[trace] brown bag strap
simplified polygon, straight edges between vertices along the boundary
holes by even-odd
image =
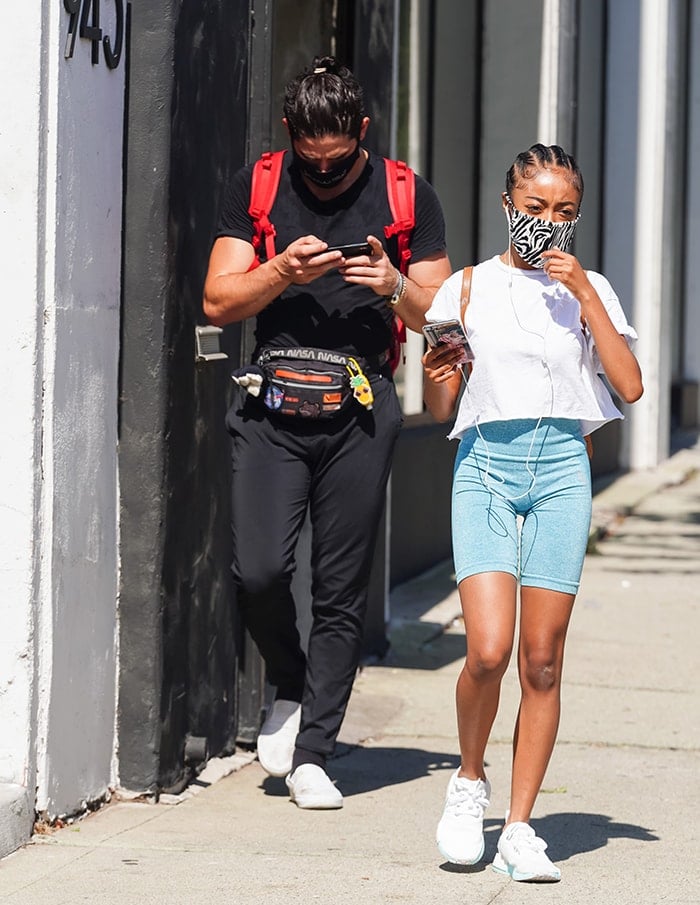
[[[466,310],[470,301],[473,266],[468,266],[463,269],[463,274],[461,294],[460,315],[465,334],[467,329],[466,324]],[[471,374],[473,366],[473,362],[469,361],[467,364],[467,373]]]
[[[460,314],[463,327],[466,329],[466,310],[470,301],[473,266],[468,266],[463,269],[463,275],[461,295],[461,307]]]

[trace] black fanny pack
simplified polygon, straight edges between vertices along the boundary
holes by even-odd
[[[265,349],[256,361],[264,373],[263,400],[266,407],[275,414],[312,420],[334,418],[358,403],[366,409],[372,409],[373,396],[370,384],[357,359],[333,351],[311,348]]]

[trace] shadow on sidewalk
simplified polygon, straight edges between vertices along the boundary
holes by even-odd
[[[574,856],[604,848],[611,840],[620,838],[646,842],[659,841],[659,837],[646,828],[635,825],[615,822],[607,815],[569,812],[551,815],[531,821],[535,832],[548,843],[547,854],[557,864]],[[486,819],[484,823],[485,851],[482,861],[474,865],[458,865],[447,862],[440,863],[440,869],[452,873],[479,873],[489,868],[496,854],[498,841],[504,822]]]
[[[388,631],[389,648],[385,656],[380,660],[372,661],[373,666],[381,667],[426,670],[438,670],[454,662],[464,660],[466,653],[466,642],[461,620],[455,620],[455,629],[450,630],[440,623],[428,622],[392,622]]]
[[[660,838],[647,828],[632,824],[615,822],[610,816],[596,813],[576,812],[563,812],[531,820],[536,834],[548,842],[547,854],[555,862],[565,861],[573,856],[604,848],[613,839],[627,839],[645,842],[657,842]],[[486,853],[491,852],[491,859],[495,855],[498,838],[502,829],[502,821],[485,821]]]
[[[429,775],[437,771],[453,771],[459,766],[459,755],[442,753],[415,748],[378,747],[374,748],[356,747],[331,760],[329,770],[345,798],[412,781]],[[616,822],[609,815],[581,812],[563,812],[532,819],[532,825],[536,833],[548,843],[548,855],[555,862],[563,862],[574,856],[604,848],[614,839],[627,839],[642,842],[657,842],[660,838],[652,830],[635,824]],[[498,839],[503,827],[503,820],[487,818],[484,823],[485,853],[482,861],[475,865],[465,866],[445,862],[439,865],[441,870],[460,873],[478,873],[488,868],[496,853]],[[288,797],[288,791],[282,778],[265,777],[260,786],[266,795],[277,797]],[[441,786],[429,815],[437,825],[443,801],[443,790]],[[405,806],[415,805],[415,799],[409,798],[407,793]]]
[[[341,746],[341,751],[329,761],[329,772],[346,798],[391,786],[410,782],[438,771],[454,771],[461,761],[457,752],[443,753],[415,748],[347,746]],[[266,794],[273,796],[289,796],[283,779],[266,777],[260,785]],[[436,810],[441,807],[441,796],[436,802]]]

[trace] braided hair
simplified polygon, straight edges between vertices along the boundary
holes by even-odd
[[[313,65],[288,83],[286,87],[283,109],[289,131],[292,138],[307,137],[318,137],[326,135],[344,135],[359,139],[364,112],[363,90],[351,71],[345,66],[337,63],[334,57],[314,57]]]
[[[506,177],[506,191],[509,195],[521,179],[531,179],[539,169],[552,169],[556,168],[567,170],[569,174],[569,180],[582,198],[584,188],[582,175],[579,167],[573,156],[567,153],[558,145],[547,146],[537,143],[518,155],[508,171]]]

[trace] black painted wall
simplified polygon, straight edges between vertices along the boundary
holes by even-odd
[[[394,459],[392,474],[390,560],[390,583],[391,588],[419,575],[436,564],[452,556],[450,516],[452,472],[458,442],[445,440],[451,425],[436,423],[429,414],[411,417],[400,433]]]
[[[168,227],[174,274],[174,289],[166,322],[166,340],[169,356],[166,420],[167,452],[165,467],[168,495],[165,524],[163,581],[165,601],[161,761],[161,781],[176,780],[182,769],[182,740],[187,734],[206,738],[212,754],[227,752],[235,746],[236,718],[236,637],[230,570],[229,454],[223,416],[230,393],[230,362],[194,363],[194,325],[204,322],[201,307],[202,286],[219,206],[219,189],[230,171],[244,163],[246,132],[248,19],[246,3],[187,0],[181,7],[175,28],[170,181],[170,213]],[[225,345],[236,363],[240,332],[236,328],[228,331]]]
[[[194,328],[202,321],[201,290],[219,203],[217,188],[229,172],[245,162],[249,7],[245,0],[184,0],[167,4],[150,0],[131,5],[128,75],[120,430],[121,544],[119,752],[121,785],[140,790],[178,787],[188,778],[184,747],[188,736],[207,737],[211,754],[224,753],[234,746],[240,638],[230,586],[228,441],[222,424],[231,382],[226,361],[195,365]],[[237,360],[240,333],[233,328],[225,339],[233,360]]]
[[[395,25],[394,10],[395,0],[361,0],[351,5],[355,11],[354,31],[356,36],[354,52],[353,70],[364,89],[366,111],[371,120],[366,142],[375,152],[387,156],[391,154],[391,131],[394,100],[392,94],[392,67]]]

